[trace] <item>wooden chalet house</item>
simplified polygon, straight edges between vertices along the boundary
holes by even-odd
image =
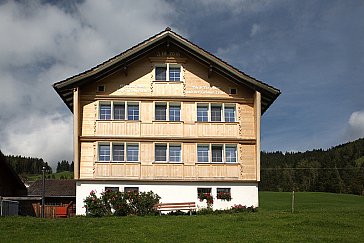
[[[214,208],[223,208],[236,204],[258,206],[258,183],[260,179],[260,122],[261,116],[279,95],[279,90],[247,75],[167,28],[160,33],[87,71],[54,84],[54,88],[74,115],[74,153],[76,188],[76,214],[84,214],[83,200],[93,189],[100,193],[107,189],[124,191],[128,190],[153,191],[162,197],[161,202],[187,202],[194,201],[199,205],[204,204],[198,200],[198,192],[211,193],[214,198]],[[232,201],[226,201],[219,199],[219,192],[231,193]]]

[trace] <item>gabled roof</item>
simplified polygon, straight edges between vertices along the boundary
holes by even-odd
[[[45,196],[48,197],[75,197],[76,195],[76,181],[74,180],[62,180],[48,179],[46,180],[45,181]],[[40,196],[42,195],[42,191],[43,185],[42,180],[37,180],[33,184],[32,183],[28,189],[28,196]]]
[[[166,28],[165,30],[110,59],[86,71],[64,80],[53,84],[54,88],[72,112],[73,110],[73,89],[86,83],[98,80],[116,71],[126,67],[150,52],[163,45],[174,45],[183,50],[216,72],[226,77],[261,93],[262,103],[262,113],[268,109],[268,108],[280,94],[280,90],[273,87],[248,75],[232,66],[205,50],[199,47],[183,37],[174,32],[170,28]]]

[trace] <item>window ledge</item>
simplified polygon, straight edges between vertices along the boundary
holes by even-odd
[[[185,123],[182,121],[174,121],[160,120],[154,120],[151,122],[156,123]]]
[[[237,162],[197,162],[194,164],[200,164],[198,165],[202,164],[207,165],[212,164],[217,165],[215,164],[228,165],[236,165],[240,163]]]
[[[155,161],[151,163],[154,164],[177,164],[182,165],[185,163],[181,162],[174,162],[160,161]]]
[[[195,123],[201,123],[216,124],[238,124],[240,123],[236,121],[234,122],[217,121],[195,121]]]
[[[112,119],[114,120],[109,119],[111,120],[106,120],[96,119],[96,122],[141,122],[141,120],[118,120]]]
[[[177,81],[167,80],[154,80],[151,82],[162,83],[182,83],[185,81],[181,80]]]
[[[141,164],[141,162],[139,161],[95,161],[96,164],[121,164],[126,163],[130,164],[128,163],[133,164]]]

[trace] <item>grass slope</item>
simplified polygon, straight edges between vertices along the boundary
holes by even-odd
[[[88,218],[84,217],[78,217],[66,219],[42,219],[26,217],[14,217],[0,218],[0,242],[116,242],[198,242],[325,242],[364,242],[364,197],[349,195],[322,193],[296,193],[296,202],[295,213],[291,214],[291,193],[260,192],[260,200],[261,206],[257,213],[244,213],[229,215],[168,216]]]

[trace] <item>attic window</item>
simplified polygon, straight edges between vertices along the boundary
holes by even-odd
[[[235,88],[231,88],[230,90],[230,94],[237,94],[237,89]]]
[[[97,87],[97,92],[105,92],[105,86],[103,85],[101,85]]]
[[[181,65],[176,64],[172,64],[166,63],[168,64],[157,64],[155,67],[155,80],[158,81],[182,81],[181,78]]]

